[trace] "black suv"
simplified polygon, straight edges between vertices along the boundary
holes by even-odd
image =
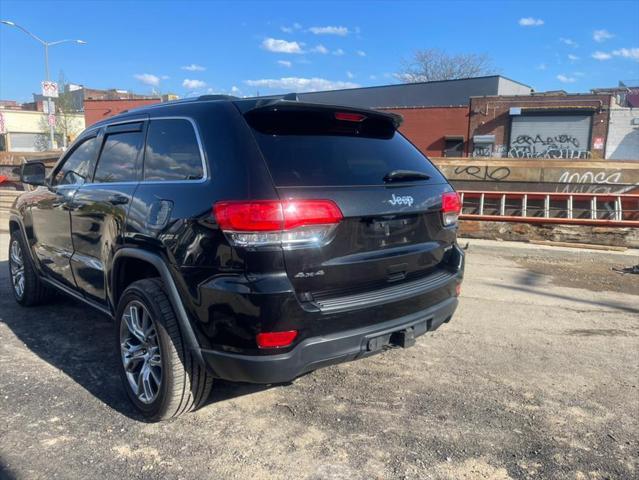
[[[465,257],[455,241],[460,200],[441,173],[397,130],[402,117],[377,111],[299,102],[295,97],[259,99],[209,96],[135,109],[86,128],[47,176],[42,162],[25,164],[21,181],[38,187],[18,197],[10,215],[10,269],[15,299],[24,306],[44,303],[53,291],[62,291],[115,319],[114,345],[118,350],[124,387],[135,406],[150,420],[166,419],[196,408],[206,400],[214,378],[269,384],[289,381],[319,367],[365,357],[391,346],[411,346],[417,337],[449,321],[457,305]]]

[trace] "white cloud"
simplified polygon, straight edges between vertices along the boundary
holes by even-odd
[[[596,51],[591,55],[592,57],[593,58],[597,60],[607,60],[611,58],[612,56],[608,53],[600,51]]]
[[[207,83],[201,80],[191,79],[184,79],[182,83],[183,87],[189,90],[193,90],[205,87]]]
[[[292,62],[287,60],[278,60],[277,63],[278,64],[281,66],[288,68],[289,68],[292,66]]]
[[[236,95],[236,96],[241,94],[241,89],[234,85],[231,89],[230,92],[232,95]]]
[[[298,54],[303,53],[302,44],[295,41],[290,42],[285,40],[270,38],[266,38],[262,43],[262,48],[266,50],[271,52],[282,53],[287,53]]]
[[[205,71],[206,69],[206,67],[196,64],[189,64],[191,65],[182,66],[181,69],[183,70],[195,72],[193,71]]]
[[[152,74],[144,73],[142,74],[135,74],[134,77],[136,79],[142,83],[151,86],[158,86],[160,82],[160,78],[157,76]]]
[[[302,25],[296,22],[291,26],[284,26],[280,27],[281,31],[285,32],[286,33],[292,33],[296,30],[300,30],[302,27]]]
[[[314,53],[326,54],[330,51],[324,46],[325,45],[319,44],[318,45],[311,49],[310,51]]]
[[[556,76],[557,80],[558,80],[563,83],[573,83],[577,80],[573,77],[571,77],[561,74],[560,74]]]
[[[544,24],[544,22],[542,19],[538,19],[531,17],[526,17],[524,18],[520,18],[519,22],[518,22],[520,26],[540,26]]]
[[[567,56],[569,60],[573,62],[579,60],[579,57],[576,55],[572,54],[568,54]]]
[[[361,57],[366,57],[366,52],[362,50],[358,50],[357,49],[356,54]]]
[[[542,63],[540,64],[536,67],[538,70],[545,70],[547,69],[547,65],[544,63]]]
[[[602,30],[595,30],[593,33],[593,40],[599,43],[601,43],[609,39],[614,37],[614,35],[604,29],[600,29]]]
[[[374,80],[378,79],[377,78],[377,76],[373,74],[374,75],[370,75],[369,78],[369,79]]]
[[[350,71],[348,71],[346,72],[347,78],[352,79],[356,76]]]
[[[343,49],[339,48],[332,52],[333,55],[339,56],[343,56],[345,53],[345,51]]]
[[[577,48],[578,46],[577,42],[569,38],[561,37],[560,37],[559,41],[565,44],[574,48]]]
[[[309,27],[309,31],[317,35],[333,35],[344,36],[348,35],[349,31],[347,27],[341,26],[326,26],[322,27]]]
[[[621,57],[628,58],[639,61],[639,48],[621,48],[623,49],[613,50],[612,55]]]
[[[160,78],[163,80],[171,79],[170,78],[170,76],[166,75],[162,75]]]
[[[330,90],[350,88],[356,88],[360,86],[354,82],[333,81],[322,78],[315,77],[311,78],[291,77],[286,77],[277,79],[268,79],[248,80],[245,82],[248,86],[255,87],[296,91],[309,91]]]

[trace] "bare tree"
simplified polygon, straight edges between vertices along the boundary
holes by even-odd
[[[451,55],[439,49],[425,49],[416,51],[410,59],[403,59],[400,70],[395,76],[405,83],[411,83],[429,81],[448,80],[488,75],[496,73],[490,57],[484,54],[463,54]]]

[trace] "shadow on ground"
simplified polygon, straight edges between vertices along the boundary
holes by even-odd
[[[119,361],[113,322],[85,305],[59,294],[50,304],[36,307],[21,307],[14,300],[8,273],[8,261],[0,261],[0,319],[26,347],[40,358],[61,371],[105,404],[130,418],[141,421],[143,420],[128,400],[118,373]],[[206,404],[218,402],[264,390],[270,386],[232,383],[219,380]]]

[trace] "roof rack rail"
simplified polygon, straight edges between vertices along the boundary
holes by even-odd
[[[215,94],[213,95],[202,95],[197,98],[197,100],[201,101],[222,100],[234,100],[238,99],[238,97],[230,95],[220,94]]]

